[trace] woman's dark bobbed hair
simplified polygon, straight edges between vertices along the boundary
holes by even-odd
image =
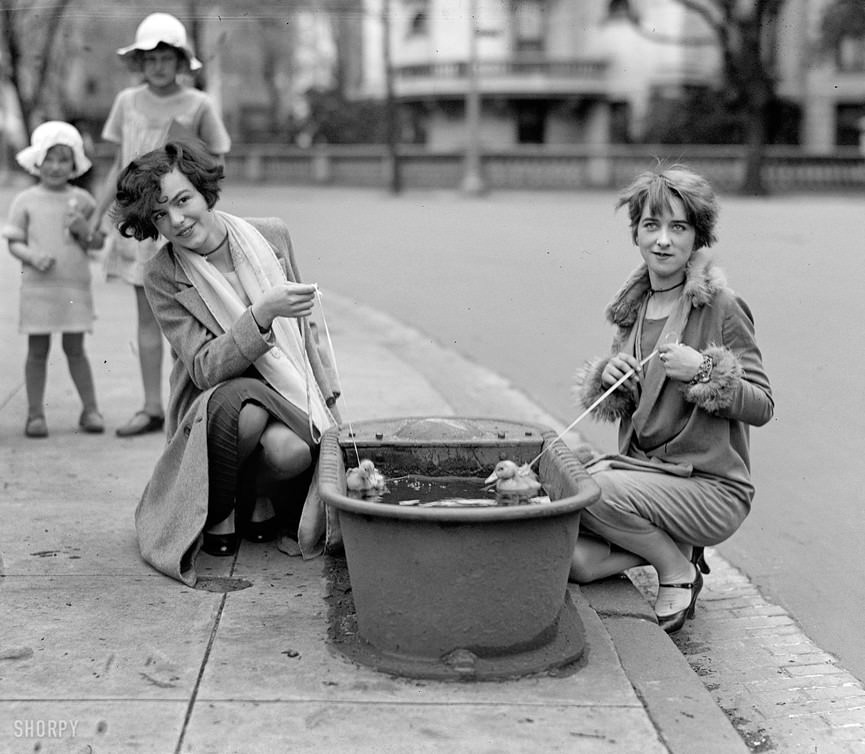
[[[174,169],[179,170],[205,199],[209,209],[214,207],[220,195],[219,181],[224,177],[223,166],[198,145],[182,141],[170,141],[161,148],[149,152],[131,161],[122,171],[117,181],[115,200],[111,214],[113,220],[122,236],[140,241],[159,238],[159,232],[151,219],[157,202],[164,198],[161,187],[161,179]]]

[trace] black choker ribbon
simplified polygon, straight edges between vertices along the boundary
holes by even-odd
[[[221,249],[228,239],[229,234],[227,229],[225,235],[218,245],[214,248],[206,253],[200,254],[201,257],[205,258],[215,253]]]
[[[685,284],[685,280],[682,280],[681,282],[673,286],[666,288],[662,289],[658,289],[650,288],[649,293],[650,296],[659,293],[664,293],[673,290],[682,286]]]

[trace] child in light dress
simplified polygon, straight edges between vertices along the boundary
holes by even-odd
[[[170,139],[186,139],[196,142],[212,155],[221,156],[230,150],[231,141],[214,103],[208,94],[185,84],[181,76],[202,67],[187,39],[185,27],[178,19],[168,13],[152,13],[138,25],[133,44],[116,51],[131,69],[142,74],[143,82],[122,90],[117,94],[102,131],[102,139],[117,146],[115,162],[105,179],[96,212],[91,220],[91,228],[97,229],[114,198],[117,179],[121,171],[135,158],[165,144]],[[113,241],[115,272],[135,288],[137,312],[137,342],[144,397],[143,406],[115,432],[123,438],[162,430],[164,423],[162,382],[163,337],[144,293],[143,282],[143,263],[157,251],[164,241],[147,239],[141,242],[114,234]]]
[[[25,381],[28,406],[25,435],[29,437],[46,437],[48,433],[44,407],[44,399],[51,334],[61,331],[63,348],[71,376],[82,402],[79,427],[87,433],[104,432],[104,423],[97,404],[91,368],[84,347],[84,333],[92,331],[94,315],[88,250],[102,247],[104,236],[90,230],[88,219],[94,211],[95,200],[87,191],[71,185],[69,181],[89,170],[91,163],[84,153],[82,137],[72,125],[60,121],[49,121],[34,129],[30,145],[17,154],[17,162],[40,181],[19,193],[12,202],[2,234],[7,240],[10,252],[22,263],[19,331],[28,336],[28,349],[25,366]]]

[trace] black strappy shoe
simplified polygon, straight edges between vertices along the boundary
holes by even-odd
[[[242,533],[244,538],[248,541],[255,543],[262,543],[271,541],[277,538],[279,531],[279,520],[277,516],[272,517],[261,521],[249,521],[243,526]]]
[[[700,546],[692,546],[692,551],[690,559],[691,563],[695,565],[703,574],[709,574],[711,570],[705,558],[704,551],[704,547]]]
[[[671,634],[680,630],[683,626],[686,620],[693,618],[695,610],[695,605],[700,592],[703,586],[703,579],[699,568],[695,567],[696,575],[693,581],[689,583],[666,584],[660,583],[658,587],[685,589],[691,590],[691,598],[688,606],[681,610],[668,616],[658,616],[658,624],[666,633]]]
[[[201,550],[213,556],[220,557],[232,556],[237,552],[238,546],[238,538],[235,533],[219,534],[204,532]]]

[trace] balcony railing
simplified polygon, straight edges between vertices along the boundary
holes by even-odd
[[[606,61],[585,59],[561,60],[528,60],[510,59],[508,60],[484,60],[478,62],[477,67],[479,77],[499,77],[544,76],[552,78],[574,78],[603,80],[607,66]],[[467,77],[469,64],[466,60],[398,66],[394,68],[395,78],[400,79],[435,78],[439,79],[456,78],[461,79]]]
[[[521,57],[495,60],[488,59],[477,61],[478,84],[482,92],[492,94],[547,93],[553,95],[560,94],[601,93],[605,90],[607,62],[600,59],[558,59]],[[455,60],[397,66],[393,70],[396,97],[460,95],[465,93],[469,78],[469,61]]]

